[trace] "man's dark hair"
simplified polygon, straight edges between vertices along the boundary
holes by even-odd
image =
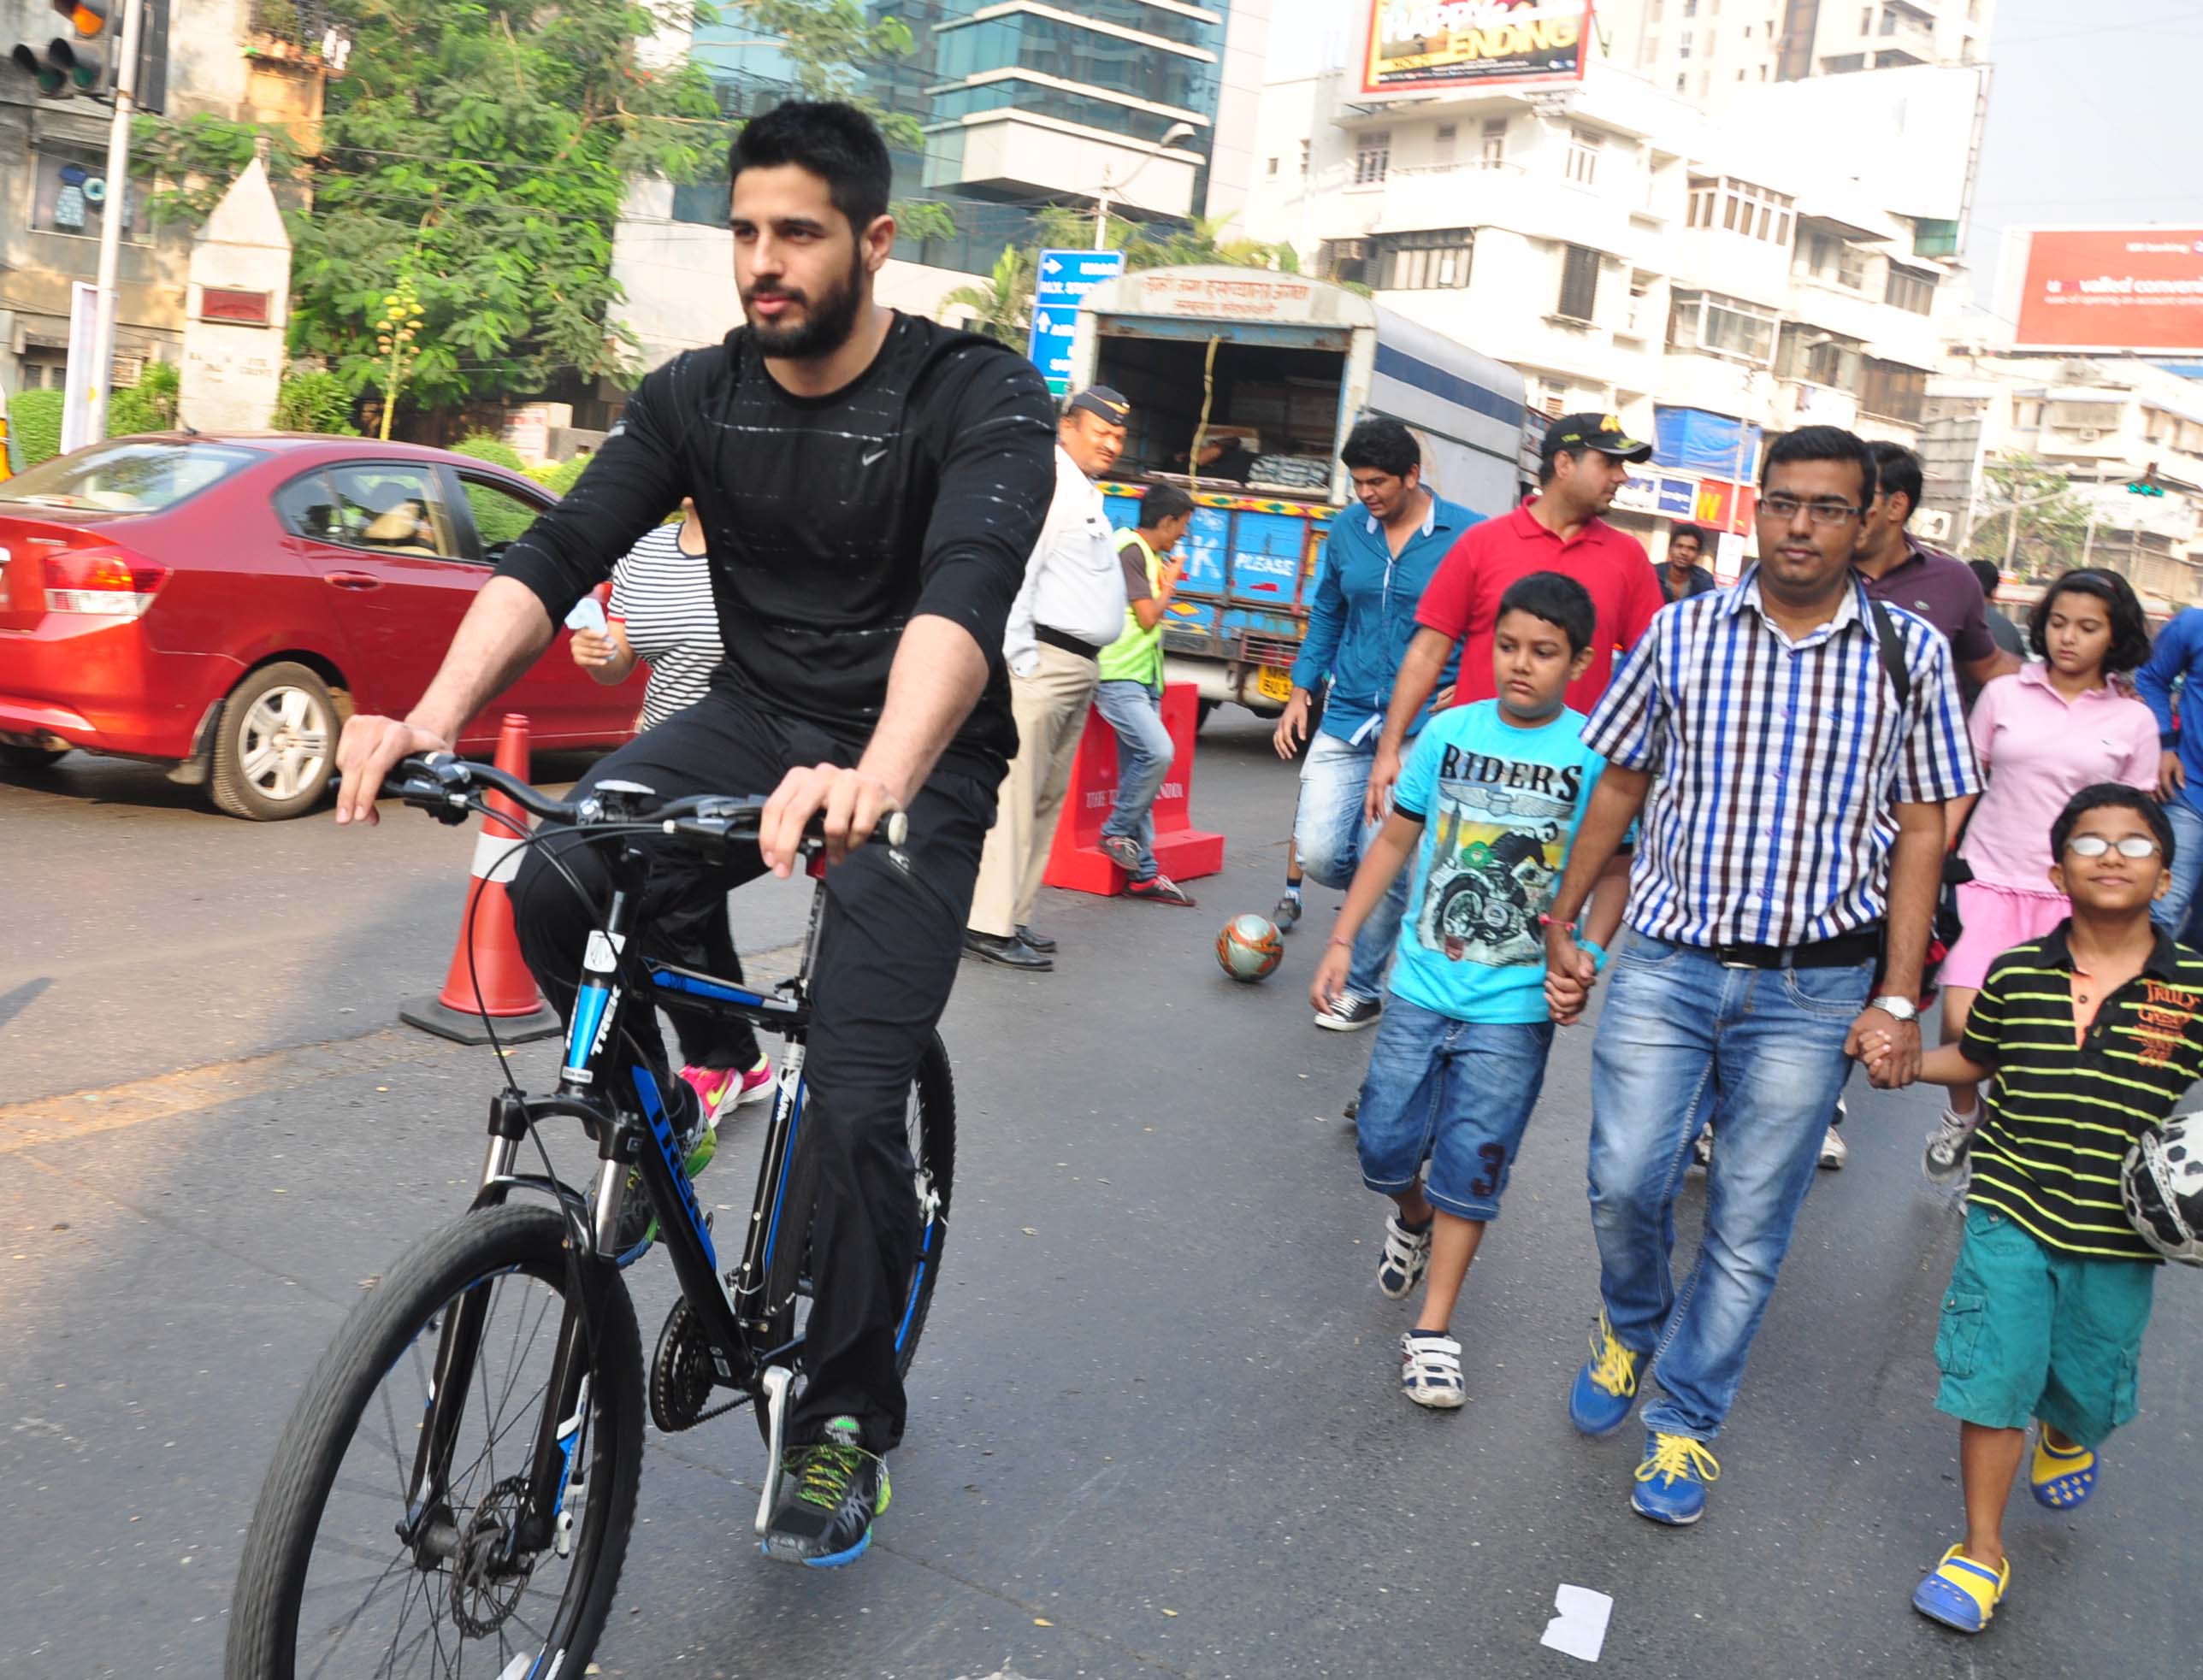
[[[1702,555],[1710,551],[1716,545],[1713,537],[1704,528],[1691,523],[1680,523],[1672,528],[1669,535],[1670,550],[1675,541],[1686,538],[1695,540]]]
[[[1993,599],[2001,584],[2001,570],[1995,562],[1977,558],[1966,563],[1981,584],[1985,601]]]
[[[1339,455],[1348,469],[1373,469],[1403,479],[1409,471],[1420,468],[1420,449],[1412,433],[1403,422],[1390,419],[1375,419],[1361,421],[1351,430]]]
[[[873,121],[856,107],[842,102],[790,101],[747,121],[729,146],[728,167],[730,183],[746,168],[796,165],[827,183],[832,203],[858,236],[889,208],[893,168],[884,140]]]
[[[2100,782],[2082,789],[2071,798],[2053,822],[2051,836],[2053,862],[2063,863],[2067,843],[2080,818],[2092,811],[2113,807],[2129,809],[2141,814],[2160,848],[2162,866],[2170,870],[2175,858],[2174,830],[2162,807],[2150,793],[2120,783]]]
[[[2143,608],[2128,581],[2117,574],[2097,568],[2069,569],[2047,587],[2029,614],[2028,643],[2038,658],[2047,660],[2046,628],[2053,604],[2061,594],[2082,594],[2105,604],[2112,638],[2102,664],[2106,675],[2129,673],[2147,662],[2153,644]]]
[[[1806,462],[1848,461],[1857,465],[1860,475],[1862,505],[1871,501],[1878,486],[1878,468],[1873,451],[1864,440],[1846,429],[1831,426],[1812,424],[1778,435],[1764,450],[1759,485],[1763,493],[1775,466]]]
[[[1158,528],[1166,520],[1192,512],[1196,504],[1185,489],[1167,482],[1160,482],[1148,487],[1140,503],[1137,521],[1140,528],[1153,530]]]
[[[1583,585],[1574,578],[1551,570],[1525,575],[1509,586],[1501,598],[1494,622],[1515,610],[1529,613],[1563,630],[1569,640],[1572,655],[1580,654],[1591,644],[1596,633],[1597,614],[1592,597]]]
[[[1876,467],[1875,482],[1885,497],[1901,493],[1907,498],[1906,522],[1919,506],[1925,484],[1920,458],[1907,447],[1890,440],[1877,440],[1869,445]]]

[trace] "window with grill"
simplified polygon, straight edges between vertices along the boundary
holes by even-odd
[[[1561,284],[1556,313],[1564,317],[1588,322],[1594,320],[1598,285],[1601,260],[1598,251],[1570,245],[1563,248]]]
[[[1763,366],[1770,363],[1775,345],[1776,318],[1774,313],[1757,305],[1727,297],[1692,291],[1674,292],[1671,306],[1668,343],[1672,349],[1704,351]]]
[[[1372,284],[1379,291],[1461,288],[1469,284],[1474,231],[1465,229],[1425,230],[1385,236],[1378,241]]]
[[[1594,184],[1602,139],[1596,132],[1572,128],[1569,137],[1565,164],[1565,172],[1568,180],[1588,186]]]
[[[1889,267],[1884,300],[1893,306],[1924,315],[1932,314],[1936,283],[1934,274],[1908,268],[1893,263]]]
[[[1388,174],[1391,138],[1389,131],[1371,131],[1358,137],[1356,147],[1354,181],[1358,186],[1382,183]]]
[[[1926,372],[1870,357],[1865,363],[1859,393],[1860,407],[1868,412],[1890,419],[1915,423],[1921,420],[1925,400]]]
[[[1484,168],[1493,168],[1503,165],[1506,156],[1508,123],[1504,118],[1486,119],[1483,125],[1481,158]]]
[[[1734,179],[1698,177],[1690,180],[1688,227],[1731,231],[1755,239],[1787,245],[1791,236],[1792,202],[1788,196]]]

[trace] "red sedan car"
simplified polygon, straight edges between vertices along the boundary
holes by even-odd
[[[47,462],[0,484],[0,763],[38,768],[73,749],[173,763],[172,779],[206,786],[221,810],[262,821],[301,815],[325,792],[342,719],[355,710],[403,716],[424,692],[464,613],[502,550],[554,498],[530,480],[456,453],[355,439],[243,433],[144,436],[114,440]],[[599,685],[568,656],[564,629],[536,665],[469,723],[461,750],[491,750],[504,711],[526,712],[536,748],[612,746],[630,736],[641,699],[642,674],[614,688]]]

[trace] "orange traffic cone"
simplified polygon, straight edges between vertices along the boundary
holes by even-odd
[[[458,940],[442,990],[434,998],[410,1000],[399,1009],[400,1021],[463,1044],[483,1044],[491,1039],[481,1017],[491,1017],[499,1043],[526,1041],[557,1035],[562,1024],[541,996],[520,954],[507,885],[516,872],[520,854],[516,844],[531,832],[528,816],[505,797],[492,792],[486,799],[489,809],[476,841]],[[503,718],[494,762],[497,768],[525,781],[530,778],[528,718],[509,712]]]

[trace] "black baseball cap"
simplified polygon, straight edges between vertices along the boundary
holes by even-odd
[[[1072,398],[1066,406],[1066,414],[1083,410],[1095,415],[1112,425],[1121,426],[1127,424],[1131,406],[1128,399],[1113,389],[1104,386],[1096,385],[1087,387]]]
[[[1626,462],[1640,463],[1651,457],[1652,445],[1627,436],[1616,413],[1583,412],[1564,416],[1550,421],[1542,450],[1544,460],[1549,463],[1564,449],[1589,448]]]

